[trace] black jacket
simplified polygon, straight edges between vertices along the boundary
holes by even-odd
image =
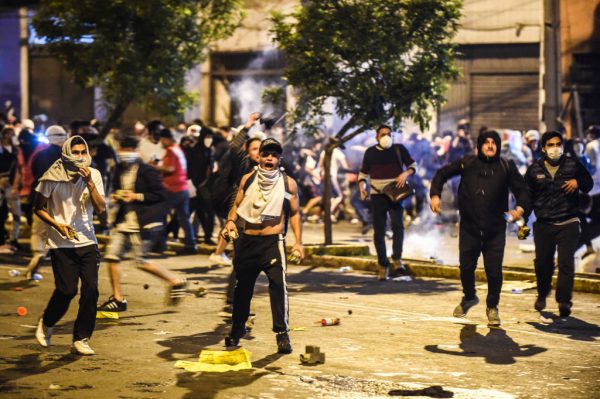
[[[169,210],[165,203],[166,199],[166,193],[160,173],[150,165],[140,162],[135,183],[135,192],[144,194],[144,201],[134,201],[128,204],[120,203],[115,223],[119,223],[123,221],[126,213],[129,209],[133,209],[136,213],[141,232],[146,225],[152,223],[163,222],[166,214]],[[125,169],[120,164],[117,168],[113,185],[115,191],[121,189],[121,175]]]
[[[566,193],[562,187],[567,180],[576,179],[580,191],[586,193],[592,189],[593,185],[593,181],[590,175],[583,165],[578,160],[564,155],[560,160],[558,169],[553,179],[545,166],[543,158],[539,159],[530,166],[526,172],[525,179],[530,191],[533,204],[533,210],[536,214],[537,220],[543,223],[552,223],[561,222],[576,217],[579,211],[579,194],[577,190],[570,194]]]
[[[500,158],[500,137],[486,132],[478,137],[478,156],[466,156],[443,167],[437,171],[431,183],[430,196],[440,196],[445,182],[455,176],[461,176],[458,194],[458,201],[461,220],[461,227],[468,227],[483,231],[490,229],[504,228],[505,224],[504,213],[508,211],[508,200],[509,188],[516,199],[516,205],[523,208],[527,217],[531,211],[531,202],[529,192],[526,184],[513,161]],[[495,158],[487,159],[482,155],[481,146],[486,134],[497,141],[497,149]]]

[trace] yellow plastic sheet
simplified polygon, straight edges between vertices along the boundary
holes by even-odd
[[[117,312],[97,311],[96,315],[96,319],[119,319],[119,315]]]
[[[223,372],[243,370],[252,368],[251,360],[250,359],[251,353],[244,348],[240,348],[232,351],[224,351],[204,350],[200,353],[198,362],[184,361],[177,361],[174,366],[176,368],[181,368],[191,372]]]

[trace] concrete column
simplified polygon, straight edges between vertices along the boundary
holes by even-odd
[[[28,25],[27,8],[22,6],[19,10],[19,27],[20,65],[20,119],[29,118],[29,79],[30,75],[29,70],[29,48],[28,44],[29,36]]]
[[[545,69],[544,78],[545,102],[543,110],[543,119],[548,130],[556,130],[558,126],[556,119],[560,115],[561,109],[561,97],[562,81],[560,69],[560,0],[544,0],[544,65]]]

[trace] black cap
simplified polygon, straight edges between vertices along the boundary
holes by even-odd
[[[540,142],[540,146],[541,148],[545,147],[547,141],[551,139],[556,137],[560,138],[561,142],[562,143],[564,139],[563,138],[562,134],[557,131],[548,131],[550,132],[545,132],[542,136]]]
[[[276,139],[272,138],[267,138],[261,142],[260,149],[259,147],[259,152],[268,151],[273,151],[281,155],[283,151],[282,145]]]
[[[161,130],[160,129],[159,136],[161,138],[165,138],[174,139],[174,137],[172,133],[169,129],[165,128]]]

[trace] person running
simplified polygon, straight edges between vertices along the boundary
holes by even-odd
[[[126,246],[129,242],[133,251],[136,266],[145,272],[155,275],[169,284],[169,288],[167,296],[167,304],[177,305],[186,293],[186,280],[177,276],[162,266],[149,262],[145,258],[156,239],[161,236],[165,211],[164,202],[167,196],[160,174],[155,168],[141,161],[137,148],[138,142],[134,137],[126,137],[121,141],[118,155],[120,162],[117,167],[113,184],[114,190],[113,199],[119,204],[116,219],[116,228],[112,233],[105,258],[109,263],[109,276],[113,293],[105,303],[98,307],[99,311],[121,312],[127,310],[127,301],[121,292],[119,264],[126,250]]]
[[[465,317],[470,308],[478,304],[475,285],[475,272],[479,255],[483,254],[484,266],[487,279],[488,291],[486,301],[486,313],[490,326],[497,326],[501,324],[498,307],[503,279],[502,266],[506,236],[506,219],[518,220],[529,215],[531,211],[531,201],[526,183],[513,161],[503,159],[500,155],[501,141],[499,134],[494,131],[485,131],[477,137],[477,156],[469,155],[450,163],[437,171],[431,183],[430,196],[431,200],[430,205],[432,212],[439,214],[441,210],[441,194],[445,183],[453,177],[460,176],[460,183],[458,191],[460,222],[459,245],[460,276],[464,296],[453,312],[454,317]],[[515,209],[508,211],[509,189],[517,199]]]
[[[533,226],[535,249],[535,269],[538,295],[533,307],[538,311],[546,309],[546,298],[550,293],[555,264],[554,258],[556,252],[558,272],[555,297],[561,317],[568,317],[571,313],[575,266],[574,256],[578,246],[580,232],[579,207],[579,193],[588,193],[593,187],[593,179],[583,165],[575,158],[564,155],[562,135],[555,130],[543,134],[540,143],[543,156],[529,167],[525,176],[533,201],[533,210],[537,219]]]
[[[98,271],[100,259],[93,223],[93,212],[100,213],[105,210],[104,190],[101,175],[97,170],[89,167],[91,160],[87,144],[81,136],[74,136],[64,143],[61,156],[40,179],[34,202],[34,212],[43,221],[49,225],[47,243],[51,256],[52,265],[56,287],[37,325],[35,336],[42,347],[50,346],[53,326],[62,318],[68,309],[70,303],[77,293],[78,283],[81,279],[81,289],[78,314],[74,324],[72,352],[81,355],[92,355],[96,352],[90,347],[89,342],[95,327],[96,307],[98,296]]]
[[[228,215],[228,219],[223,231],[224,235],[233,239],[237,238],[234,245],[235,255],[233,264],[236,274],[231,331],[224,341],[226,346],[237,346],[240,340],[246,333],[246,325],[250,312],[250,305],[256,280],[261,272],[265,272],[269,280],[269,291],[273,322],[273,330],[276,334],[278,353],[292,353],[292,348],[288,334],[289,328],[289,309],[286,278],[287,267],[284,235],[288,216],[295,238],[295,244],[291,251],[299,260],[305,256],[302,241],[302,226],[296,182],[280,171],[279,166],[283,150],[281,144],[273,138],[263,140],[259,149],[259,165],[251,172],[243,176],[233,205]],[[238,227],[236,223],[240,224],[241,236],[238,232]]]

